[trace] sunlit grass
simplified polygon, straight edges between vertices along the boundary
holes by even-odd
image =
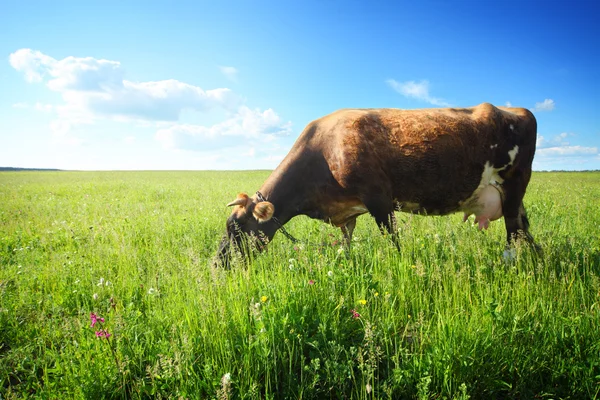
[[[526,248],[518,248],[516,262],[503,262],[504,228],[501,220],[483,234],[458,216],[426,217],[398,214],[402,251],[381,235],[370,216],[359,218],[351,253],[339,251],[340,231],[302,216],[291,221],[286,228],[306,243],[298,247],[279,234],[267,250],[247,265],[235,264],[230,271],[209,267],[230,210],[225,206],[239,191],[254,192],[269,174],[265,171],[248,172],[25,172],[0,174],[0,391],[2,398],[36,397],[49,398],[432,398],[598,398],[600,386],[600,173],[535,173],[526,198],[533,234],[545,253],[537,258]],[[105,321],[91,328],[91,312]],[[96,336],[100,328],[111,334],[109,338]]]

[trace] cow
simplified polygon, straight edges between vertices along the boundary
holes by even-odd
[[[456,212],[464,212],[464,220],[474,213],[479,229],[487,229],[489,222],[504,217],[507,250],[520,238],[535,246],[522,200],[531,176],[536,143],[537,123],[532,113],[525,108],[495,107],[487,102],[471,108],[441,108],[412,110],[394,109],[342,109],[309,123],[284,159],[252,197],[242,193],[226,206],[234,207],[226,223],[226,233],[219,246],[216,259],[228,266],[232,245],[248,257],[248,237],[256,238],[252,247],[262,249],[289,220],[298,215],[319,219],[341,228],[345,243],[349,246],[358,216],[368,213],[374,218],[381,231],[390,235],[398,246],[395,211],[432,215],[445,215]]]

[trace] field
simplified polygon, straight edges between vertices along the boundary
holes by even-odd
[[[210,267],[230,209],[224,206],[241,190],[253,194],[268,175],[267,171],[243,172],[0,172],[0,398],[253,398],[502,399],[600,399],[600,173],[534,173],[526,198],[532,233],[545,252],[539,257],[518,246],[516,261],[504,262],[504,222],[494,222],[486,233],[479,232],[474,225],[461,223],[461,215],[429,217],[398,214],[402,252],[398,252],[389,238],[381,236],[372,217],[359,217],[352,250],[347,254],[340,250],[340,230],[304,217],[296,217],[285,227],[304,242],[297,246],[278,233],[267,251],[245,265],[235,264],[230,271]]]

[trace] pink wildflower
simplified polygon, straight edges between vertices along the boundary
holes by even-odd
[[[100,331],[96,331],[95,334],[97,338],[107,338],[107,339],[112,335],[105,329],[101,329]]]
[[[308,282],[309,285],[314,285],[315,283],[316,282],[312,279],[311,278]]]
[[[356,319],[360,318],[360,314],[354,309],[352,309],[351,312],[352,314],[352,318]]]
[[[94,313],[93,312],[90,314],[91,324],[92,329],[98,321],[102,323],[104,323],[105,319],[100,317],[100,318]]]

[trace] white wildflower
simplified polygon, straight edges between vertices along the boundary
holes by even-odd
[[[93,297],[93,300],[98,300],[99,296],[98,293],[94,293],[92,297]]]
[[[225,373],[222,378],[221,381],[222,384],[225,385],[229,384],[231,380],[231,374],[229,373]]]
[[[102,276],[97,284],[97,286],[101,287],[104,286],[108,286],[112,283],[110,281],[106,280],[105,280]]]
[[[222,399],[230,399],[231,397],[231,373],[227,373],[222,376],[221,381],[221,388],[217,390],[217,398],[221,400]]]

